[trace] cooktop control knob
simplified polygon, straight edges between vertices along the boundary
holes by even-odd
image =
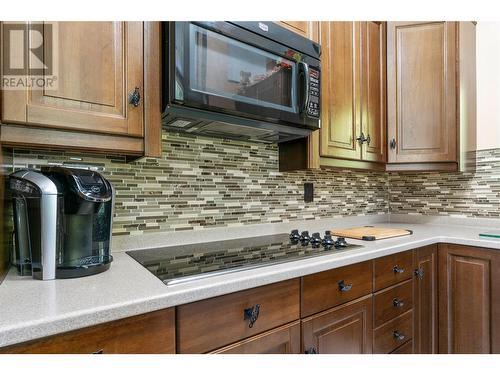
[[[311,239],[308,231],[303,231],[301,234],[300,238],[301,244],[305,246],[309,243]]]
[[[333,247],[334,245],[334,240],[332,239],[331,232],[329,231],[325,231],[325,235],[323,239],[322,244],[326,249],[329,249]]]
[[[317,248],[321,245],[322,241],[322,240],[319,233],[318,232],[311,234],[311,239],[310,241],[313,248]]]
[[[348,245],[344,237],[338,237],[334,244],[334,245],[336,248],[340,248],[347,247]]]
[[[295,230],[292,230],[289,236],[290,239],[292,243],[298,243],[301,237],[299,234],[299,232],[296,228]]]

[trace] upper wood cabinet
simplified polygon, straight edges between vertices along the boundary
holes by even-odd
[[[129,147],[132,154],[146,154],[144,138],[147,131],[145,125],[161,128],[160,120],[161,110],[159,103],[159,83],[144,81],[152,78],[159,79],[160,57],[159,24],[144,24],[140,22],[56,22],[43,25],[40,29],[44,41],[43,48],[48,52],[42,56],[52,56],[54,73],[56,77],[54,89],[26,88],[22,90],[5,90],[2,97],[2,123],[23,125],[25,131],[35,128],[52,130],[52,134],[59,134],[65,140],[54,145],[70,146],[72,137],[76,147],[83,146],[77,132],[83,132],[102,136],[95,138],[94,147],[107,149],[106,136],[110,136],[125,149]],[[23,69],[28,78],[34,77],[36,58],[30,58]],[[2,143],[16,143],[15,133],[12,128],[6,128]],[[31,139],[33,146],[48,140],[38,132]],[[25,30],[28,40],[24,49],[32,42],[31,23],[25,23]],[[152,104],[158,108],[147,108],[154,112],[154,118],[147,118],[146,107]],[[8,38],[6,28],[8,24],[3,24],[4,38]],[[130,99],[133,92],[138,96],[135,103]],[[70,133],[54,133],[54,129]],[[151,63],[150,59],[158,59],[155,63]],[[49,37],[49,30],[55,38]],[[148,72],[149,68],[159,70]]]
[[[385,92],[386,88],[385,39],[386,28],[385,23],[377,22],[322,22],[320,29],[320,41],[322,48],[321,64],[322,70],[322,102],[321,127],[319,139],[320,164],[328,166],[351,166],[370,167],[370,163],[360,164],[346,164],[345,160],[384,163],[386,159],[386,105]]]
[[[475,53],[474,28],[473,23],[441,22],[389,22],[387,39],[388,109],[388,170],[415,169],[433,169],[456,170],[460,159],[459,155],[475,148],[475,131],[469,128],[475,128],[475,84],[468,81],[475,80]]]
[[[278,21],[277,23],[282,26],[294,32],[307,38],[317,42],[319,37],[319,21]]]
[[[500,353],[500,304],[498,296],[500,295],[500,253],[496,250],[491,250],[457,245],[439,244],[439,353],[448,353],[469,354]]]

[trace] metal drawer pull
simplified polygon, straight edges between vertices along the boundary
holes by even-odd
[[[346,292],[352,289],[352,284],[345,284],[345,282],[346,281],[342,280],[338,282],[339,291],[344,292]]]
[[[131,92],[129,93],[128,100],[129,104],[133,105],[134,107],[138,107],[140,103],[141,98],[140,91],[139,87],[135,87],[135,89]]]
[[[318,354],[315,348],[313,347],[309,347],[311,348],[306,349],[304,353],[307,354]]]
[[[245,309],[244,312],[244,320],[249,320],[249,325],[247,327],[252,328],[254,324],[257,320],[259,316],[260,308],[260,304],[256,304],[256,305],[250,308]]]
[[[396,307],[400,308],[404,306],[404,301],[402,300],[400,300],[396,298],[395,299],[394,297],[393,302],[394,307]]]
[[[91,354],[104,354],[104,349],[100,349],[96,351]]]
[[[396,330],[393,333],[394,338],[399,341],[403,341],[405,339],[405,335],[403,335],[400,331]]]
[[[393,271],[396,275],[398,273],[400,274],[405,272],[405,269],[400,267],[396,265],[396,266],[393,267]]]
[[[424,270],[423,268],[419,268],[415,270],[415,276],[416,276],[421,279],[423,279],[423,278],[425,274]]]

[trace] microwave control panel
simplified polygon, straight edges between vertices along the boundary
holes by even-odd
[[[310,68],[309,71],[309,98],[307,106],[307,112],[308,116],[313,117],[320,118],[320,71]]]

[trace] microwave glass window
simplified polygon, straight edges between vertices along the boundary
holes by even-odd
[[[189,71],[190,90],[209,95],[209,105],[217,106],[218,97],[234,100],[234,110],[241,110],[247,104],[270,107],[284,111],[297,112],[296,97],[296,83],[294,79],[297,67],[296,62],[270,53],[195,25],[190,24],[189,43],[190,60]]]

